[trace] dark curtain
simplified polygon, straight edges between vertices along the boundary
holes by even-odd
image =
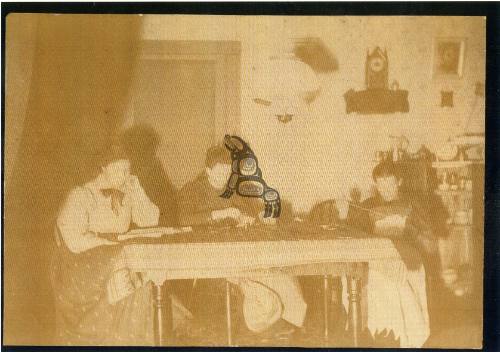
[[[94,157],[121,125],[127,106],[129,90],[137,57],[140,33],[141,17],[133,15],[118,16],[106,15],[47,15],[38,16],[37,38],[31,83],[25,88],[30,90],[24,129],[17,159],[14,166],[11,183],[5,194],[4,242],[5,344],[39,344],[49,343],[53,325],[53,306],[48,267],[52,251],[55,245],[53,230],[59,207],[72,187],[85,181],[95,172]]]

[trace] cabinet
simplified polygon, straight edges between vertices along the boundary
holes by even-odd
[[[446,236],[439,239],[439,250],[442,276],[445,284],[452,286],[460,281],[465,285],[472,282],[464,282],[473,277],[482,277],[484,232],[484,164],[476,162],[455,161],[453,162],[434,162],[432,165],[436,172],[439,183],[434,192],[441,200],[447,212],[446,226],[447,230]]]

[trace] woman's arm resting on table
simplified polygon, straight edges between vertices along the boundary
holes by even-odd
[[[407,217],[397,214],[393,214],[395,215],[390,215],[383,218],[375,222],[374,231],[375,234],[380,236],[394,239],[401,238],[404,234],[405,229],[407,221]]]
[[[224,220],[229,218],[230,219],[238,220],[241,215],[239,209],[231,207],[223,209],[212,210],[210,209],[197,209],[191,206],[187,206],[183,210],[182,207],[179,218],[181,226],[186,226],[207,225],[211,223]]]
[[[190,226],[205,225],[210,223],[211,221],[211,211],[205,210],[201,211],[188,213],[188,212],[181,211],[179,217],[179,221],[181,226]]]

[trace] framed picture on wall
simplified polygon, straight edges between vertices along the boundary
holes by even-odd
[[[433,78],[461,78],[463,74],[464,61],[465,57],[465,38],[451,37],[438,37],[434,39],[433,51],[432,74]]]

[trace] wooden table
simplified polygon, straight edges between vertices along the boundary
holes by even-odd
[[[299,276],[306,275],[321,275],[324,280],[324,336],[328,339],[328,308],[329,304],[328,289],[329,276],[348,275],[349,308],[350,326],[353,332],[354,346],[358,345],[361,327],[360,290],[370,262],[380,260],[399,263],[401,258],[390,240],[369,237],[353,230],[342,228],[327,230],[307,224],[293,224],[288,226],[256,226],[247,230],[230,228],[208,229],[197,229],[191,233],[166,237],[160,240],[132,241],[124,245],[124,256],[128,267],[135,272],[145,272],[154,283],[155,329],[155,344],[164,346],[171,334],[172,325],[170,299],[164,299],[168,294],[168,280],[210,278],[241,278],[282,273]],[[231,322],[231,304],[230,285],[228,281],[226,287],[227,331],[228,345],[232,345]]]

